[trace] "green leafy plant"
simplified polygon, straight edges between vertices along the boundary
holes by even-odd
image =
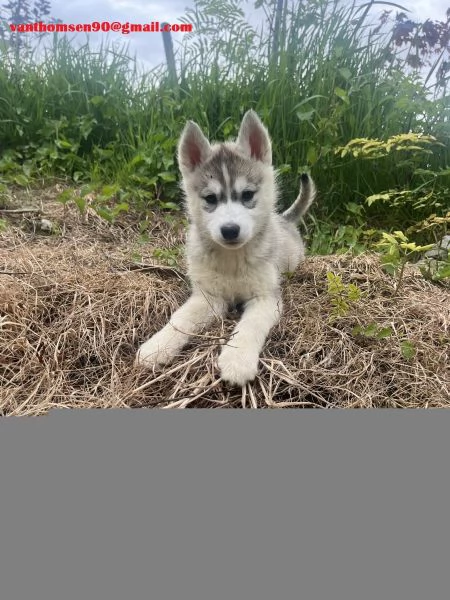
[[[450,235],[440,235],[437,242],[429,252],[426,252],[423,258],[419,263],[419,267],[422,274],[425,278],[435,282],[450,285]],[[445,218],[439,218],[433,217],[428,219],[425,227],[428,229],[437,227],[442,230],[440,226],[445,224],[445,231],[447,225],[450,220],[450,213]]]
[[[447,283],[450,279],[450,259],[439,261],[434,261],[430,260],[425,262],[425,264],[420,266],[421,273],[425,278],[430,280],[434,282],[442,283],[446,282]]]
[[[393,153],[403,152],[407,152],[413,157],[424,154],[428,155],[432,154],[431,146],[436,145],[444,146],[435,137],[418,133],[404,133],[389,137],[386,141],[375,139],[360,138],[351,140],[344,146],[336,149],[335,153],[343,157],[350,154],[355,158],[362,158],[366,160],[370,160],[388,157]]]
[[[362,296],[362,292],[356,284],[344,284],[341,277],[331,272],[327,272],[327,291],[332,308],[330,316],[331,320],[334,320],[339,317],[343,317],[347,315],[352,304],[360,300]]]
[[[365,338],[376,340],[381,340],[390,337],[395,333],[391,326],[383,327],[375,323],[370,323],[366,326],[360,325],[355,326],[352,330],[352,335],[356,337],[361,336]],[[415,357],[416,350],[414,345],[409,339],[402,339],[400,342],[400,352],[405,359],[410,360]]]
[[[359,325],[355,326],[352,330],[352,335],[356,336],[360,335],[367,338],[382,339],[392,336],[393,331],[391,327],[380,327],[375,323],[371,323],[366,326]]]
[[[129,203],[122,200],[126,193],[117,185],[96,186],[92,184],[83,186],[80,190],[70,189],[65,190],[58,195],[57,200],[66,206],[70,203],[74,204],[82,216],[86,216],[86,211],[88,207],[92,209],[101,217],[109,222],[113,222],[120,214],[129,210]]]
[[[171,248],[158,248],[153,251],[153,256],[164,264],[171,267],[178,268],[183,254],[182,248],[176,246]]]
[[[416,353],[416,349],[413,343],[409,340],[403,340],[400,344],[400,350],[402,355],[405,359],[410,360],[414,357]]]
[[[398,293],[402,284],[406,265],[411,259],[416,258],[422,253],[432,248],[433,244],[423,246],[419,246],[409,240],[402,231],[396,231],[392,233],[382,232],[382,239],[376,245],[382,252],[381,263],[385,271],[394,276],[396,279],[395,293]]]

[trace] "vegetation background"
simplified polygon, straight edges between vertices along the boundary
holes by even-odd
[[[61,202],[76,202],[83,211],[86,197],[95,192],[94,207],[103,218],[114,220],[121,212],[132,211],[140,217],[144,233],[146,211],[156,208],[174,212],[181,206],[175,152],[177,140],[186,118],[196,120],[213,139],[222,140],[235,135],[243,113],[252,106],[261,116],[273,138],[275,163],[279,169],[283,205],[295,198],[300,171],[310,170],[320,191],[317,204],[307,221],[310,252],[321,254],[346,251],[360,252],[378,242],[383,232],[401,230],[409,243],[430,244],[442,239],[448,227],[450,202],[450,130],[448,85],[450,69],[450,8],[440,21],[415,22],[408,18],[407,10],[392,2],[349,3],[342,0],[255,0],[258,28],[249,23],[239,0],[197,0],[181,20],[194,26],[192,33],[186,35],[176,53],[176,73],[169,72],[165,64],[145,73],[125,46],[116,47],[106,41],[98,47],[88,41],[76,47],[67,36],[56,34],[39,43],[39,37],[10,32],[8,24],[47,20],[51,9],[49,0],[11,0],[2,6],[3,24],[0,29],[0,184],[5,195],[9,185],[30,186],[59,178],[78,190],[62,194]]]

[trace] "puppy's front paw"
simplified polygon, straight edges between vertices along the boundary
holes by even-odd
[[[257,375],[259,355],[257,354],[230,347],[225,345],[218,360],[218,365],[220,369],[222,380],[236,386],[242,387],[248,382],[252,381]]]
[[[155,367],[162,366],[170,362],[175,357],[174,349],[171,347],[170,340],[163,331],[160,331],[147,341],[140,346],[136,355],[135,364],[138,366]]]

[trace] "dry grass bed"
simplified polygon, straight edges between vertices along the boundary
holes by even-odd
[[[345,408],[356,407],[449,407],[450,401],[449,349],[450,341],[450,293],[427,282],[410,270],[399,296],[394,299],[392,280],[382,272],[375,257],[310,257],[284,287],[285,312],[280,324],[275,328],[263,352],[258,379],[243,390],[229,389],[221,383],[216,364],[219,347],[235,323],[231,319],[219,324],[193,342],[173,365],[158,373],[132,367],[137,345],[167,322],[170,312],[188,296],[188,285],[175,269],[131,268],[138,245],[134,228],[107,225],[92,215],[87,226],[76,213],[48,201],[45,212],[65,235],[38,235],[32,223],[14,223],[0,237],[0,415],[38,415],[52,408],[175,407]],[[327,270],[340,275],[345,283],[354,282],[367,294],[345,316],[331,323],[329,317],[331,309],[326,280]],[[155,217],[150,244],[140,249],[145,264],[152,264],[152,245],[169,247],[180,242],[183,233]],[[354,326],[372,324],[393,329],[389,337],[379,340],[351,334]],[[409,358],[402,356],[401,341],[411,341],[415,354]]]

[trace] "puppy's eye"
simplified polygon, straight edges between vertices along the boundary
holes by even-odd
[[[256,191],[248,190],[244,190],[242,193],[242,200],[245,201],[249,201],[253,199],[255,192]]]
[[[217,196],[214,194],[210,194],[206,196],[205,195],[204,199],[209,205],[213,205],[217,204]]]

